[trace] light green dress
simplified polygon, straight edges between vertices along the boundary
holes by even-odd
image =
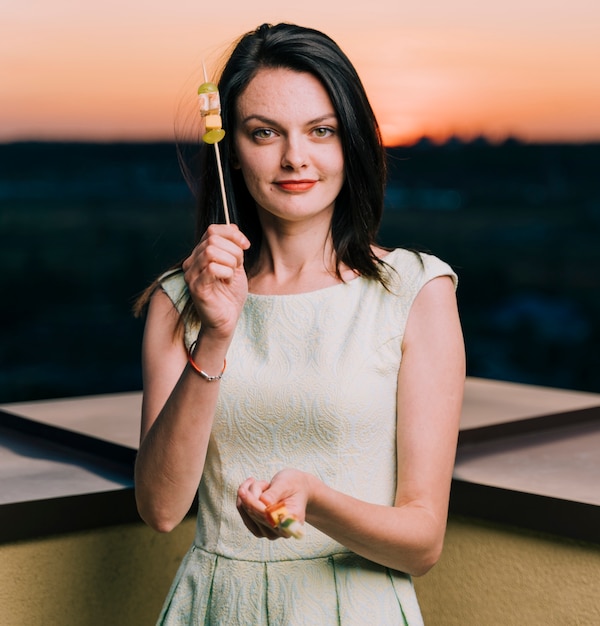
[[[396,395],[403,334],[412,302],[424,283],[440,275],[456,277],[450,267],[433,256],[398,249],[389,253],[385,261],[394,268],[391,294],[377,282],[359,277],[350,282],[303,294],[274,296],[248,295],[228,355],[199,494],[199,510],[195,538],[176,575],[159,620],[162,625],[287,626],[372,626],[419,625],[423,623],[410,577],[361,558],[307,523],[304,539],[256,539],[243,525],[235,506],[237,487],[249,476],[267,480],[286,466],[310,472],[333,488],[374,504],[393,505],[396,487]],[[163,288],[180,310],[187,293],[181,272],[164,279]],[[194,340],[198,328],[186,328],[186,344]]]

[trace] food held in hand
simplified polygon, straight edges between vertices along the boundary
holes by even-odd
[[[226,133],[222,128],[222,124],[220,102],[220,98],[217,86],[211,82],[204,82],[198,89],[199,106],[201,115],[204,119],[206,130],[202,138],[205,143],[215,144],[222,140]]]
[[[305,532],[301,523],[292,515],[288,512],[285,504],[280,502],[267,507],[266,511],[270,521],[274,527],[279,529],[288,536],[292,536],[297,539],[304,537]]]
[[[224,217],[226,224],[230,224],[230,219],[222,165],[218,142],[222,140],[225,135],[225,131],[222,128],[220,97],[217,85],[207,79],[206,70],[204,67],[204,81],[198,89],[199,106],[201,115],[205,124],[205,131],[202,137],[203,141],[214,146],[223,206]]]

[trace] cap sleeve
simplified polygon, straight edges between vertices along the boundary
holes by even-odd
[[[165,273],[159,278],[159,282],[162,289],[168,296],[179,313],[181,314],[189,296],[187,285],[185,281],[183,273],[179,268]]]
[[[442,276],[449,276],[453,282],[455,290],[458,288],[458,277],[454,270],[451,267],[451,266],[437,257],[426,253],[420,253],[420,256],[423,262],[424,269],[423,284],[424,284],[435,278]]]
[[[446,276],[451,277],[455,290],[458,285],[458,277],[450,265],[433,255],[426,253],[401,248],[397,248],[389,253],[384,259],[385,263],[395,271],[389,274],[393,290],[399,293],[410,294],[414,297],[426,283],[437,277]]]
[[[181,315],[189,298],[189,291],[181,269],[177,269],[168,272],[161,276],[159,280],[161,288],[169,298],[180,315]],[[185,325],[184,342],[187,350],[191,345],[198,335],[199,325],[187,323]]]

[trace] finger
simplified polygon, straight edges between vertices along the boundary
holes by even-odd
[[[217,280],[226,281],[233,279],[239,265],[236,258],[220,251],[212,251],[207,255],[199,256],[184,268],[184,277],[189,287],[196,284],[200,286],[204,284],[209,284]]]
[[[262,520],[258,521],[253,518],[249,512],[242,506],[237,506],[238,511],[246,528],[255,536],[259,538],[266,538],[272,540],[277,538],[280,536],[276,530],[264,524]]]
[[[262,493],[269,487],[269,483],[267,481],[259,480],[250,477],[239,486],[238,491],[238,497],[246,508],[252,508],[257,510],[263,512],[266,507],[264,503],[260,499]]]
[[[250,246],[250,242],[246,236],[242,233],[236,225],[211,224],[207,229],[202,237],[201,242],[213,239],[219,239],[232,245],[242,250],[247,250]]]
[[[201,239],[192,252],[182,263],[183,271],[187,270],[206,254],[207,249],[209,255],[214,255],[215,249],[221,249],[230,253],[236,260],[235,266],[239,266],[243,264],[243,256],[244,250],[248,249],[250,243],[246,236],[240,231],[236,225],[225,225],[213,224],[208,227]]]
[[[243,264],[244,258],[244,249],[235,242],[219,236],[210,236],[198,245],[198,252],[209,260],[225,256],[232,257],[235,261],[235,266],[239,266]]]
[[[271,518],[266,515],[266,505],[259,499],[262,492],[269,487],[269,482],[262,480],[256,480],[253,478],[248,478],[238,489],[238,493],[236,505],[243,519],[248,520],[252,522],[252,530],[260,535],[271,539],[283,536],[278,529],[274,528]]]
[[[192,253],[184,263],[183,267],[184,271],[191,269],[195,267],[200,270],[204,270],[213,263],[235,269],[243,264],[243,251],[232,243],[222,239],[216,238],[212,238],[198,245]]]
[[[243,506],[238,506],[237,508],[240,515],[244,524],[253,535],[260,537],[261,533],[259,529],[259,525],[253,520]]]

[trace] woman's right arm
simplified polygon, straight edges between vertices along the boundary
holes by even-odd
[[[176,329],[178,314],[167,295],[159,289],[150,302],[144,335],[142,353],[144,388],[140,445],[135,467],[136,499],[139,513],[146,523],[158,531],[168,532],[180,523],[191,506],[201,478],[220,385],[218,381],[207,381],[188,365],[186,352],[181,335]],[[201,329],[193,356],[195,362],[208,374],[217,374],[221,371],[247,292],[247,282],[243,266],[243,250],[248,247],[247,240],[236,227],[216,225],[211,227],[183,266],[186,281],[200,318]]]

